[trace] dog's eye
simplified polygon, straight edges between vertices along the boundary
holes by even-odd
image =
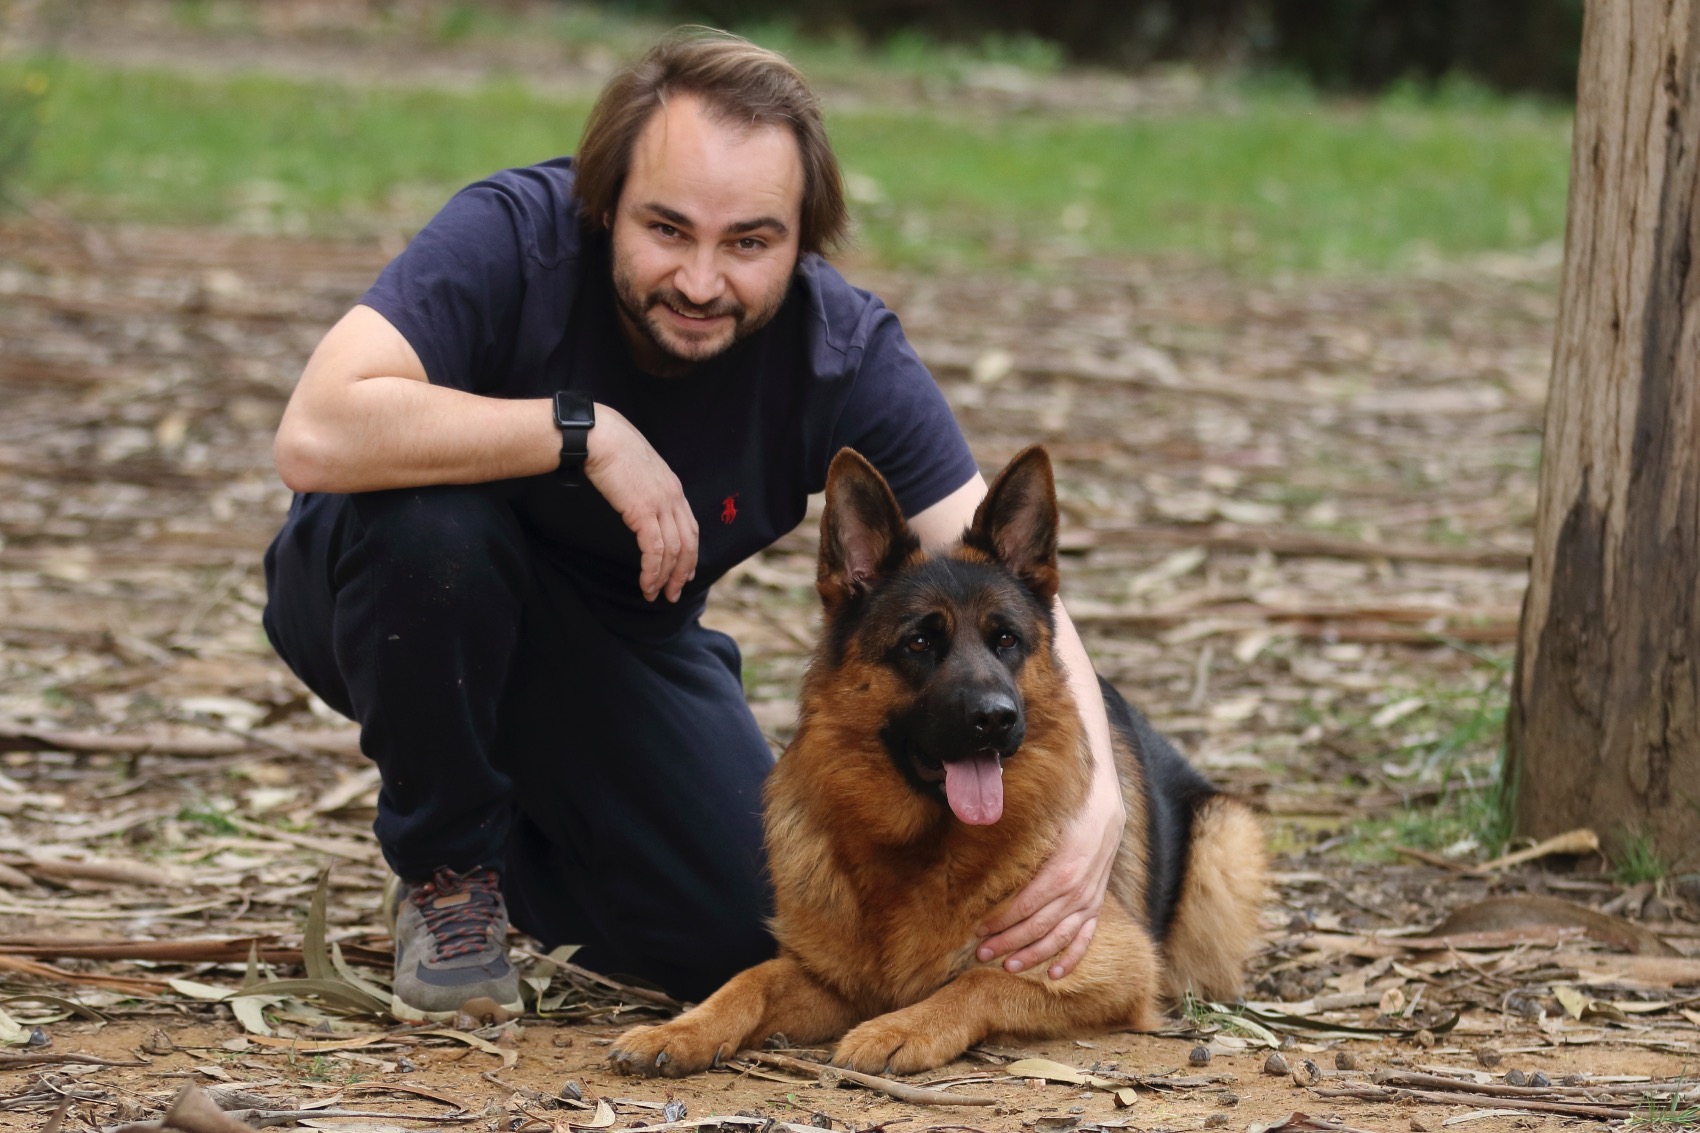
[[[910,636],[905,643],[906,650],[913,654],[920,654],[930,651],[933,643],[931,637],[925,634],[918,633]]]
[[[999,651],[1014,649],[1020,644],[1020,638],[1014,633],[1008,629],[998,632],[993,639],[994,647]]]

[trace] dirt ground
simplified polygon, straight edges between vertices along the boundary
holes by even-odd
[[[1491,771],[1493,735],[1444,750],[1459,715],[1504,684],[1525,573],[1557,272],[1549,257],[1490,259],[1396,280],[1254,281],[1180,264],[1069,259],[1027,276],[922,278],[845,265],[899,312],[989,470],[1035,440],[1051,449],[1065,511],[1064,593],[1099,667],[1211,774],[1268,813],[1278,858],[1249,1012],[1198,1010],[1162,1035],[1115,1034],[1029,1046],[991,1043],[921,1082],[993,1099],[994,1106],[929,1106],[755,1062],[675,1083],[610,1075],[604,1049],[627,1023],[656,1016],[641,996],[539,963],[545,1017],[411,1032],[316,985],[272,994],[261,1015],[214,999],[253,978],[313,978],[343,988],[384,975],[387,943],[375,911],[384,872],[369,833],[376,784],[347,725],[307,695],[264,642],[260,554],[289,502],[269,463],[270,434],[306,354],[400,244],[395,238],[333,244],[230,231],[84,228],[40,202],[0,228],[0,1015],[0,1129],[101,1128],[156,1117],[187,1082],[256,1120],[358,1130],[452,1123],[487,1129],[794,1124],[864,1129],[1434,1129],[1459,1122],[1497,1133],[1695,1106],[1691,1068],[1700,1049],[1700,889],[1688,878],[1624,887],[1588,852],[1476,873],[1479,846],[1357,865],[1376,819],[1481,791]],[[794,693],[816,626],[809,524],[718,585],[709,617],[744,646],[748,697],[777,751],[791,731]],[[1045,1058],[1097,1082],[1040,1081],[1065,1072],[1010,1065]],[[325,960],[321,936],[338,945],[346,973]],[[324,916],[308,909],[329,865]],[[1289,1072],[1264,1072],[1278,1046]]]

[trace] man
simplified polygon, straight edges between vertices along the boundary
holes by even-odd
[[[672,35],[610,83],[591,114],[576,157],[494,175],[456,195],[317,347],[293,393],[276,437],[275,462],[297,499],[268,556],[267,630],[280,655],[325,701],[361,723],[362,748],[383,773],[375,831],[400,885],[394,1008],[405,1018],[445,1018],[474,996],[518,1007],[518,982],[504,949],[508,921],[549,945],[580,944],[580,963],[646,978],[693,999],[771,952],[761,857],[760,788],[772,758],[743,700],[736,644],[697,621],[713,579],[795,527],[838,447],[854,446],[882,470],[922,540],[938,546],[959,536],[986,488],[944,401],[886,307],[848,284],[820,257],[848,227],[839,174],[812,91],[786,60],[732,36]],[[1043,873],[987,925],[981,956],[1017,969],[1053,958],[1053,975],[1071,970],[1089,941],[1123,819],[1101,699],[1079,639],[1059,609],[1059,636],[1100,765],[1092,799]]]

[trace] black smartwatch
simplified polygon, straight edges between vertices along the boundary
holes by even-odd
[[[595,423],[594,405],[590,397],[583,393],[572,391],[559,391],[554,396],[554,423],[561,430],[562,438],[561,458],[557,474],[562,485],[577,487],[585,483],[583,468],[588,454],[588,433]]]

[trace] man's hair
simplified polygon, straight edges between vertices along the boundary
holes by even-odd
[[[577,185],[582,222],[594,229],[607,229],[628,175],[636,139],[655,111],[674,95],[696,95],[716,119],[734,125],[790,127],[798,143],[804,174],[799,240],[801,253],[826,252],[844,242],[849,223],[841,172],[825,132],[819,102],[803,75],[786,58],[729,33],[691,26],[668,34],[637,62],[618,73],[603,90],[588,119],[576,154]]]

